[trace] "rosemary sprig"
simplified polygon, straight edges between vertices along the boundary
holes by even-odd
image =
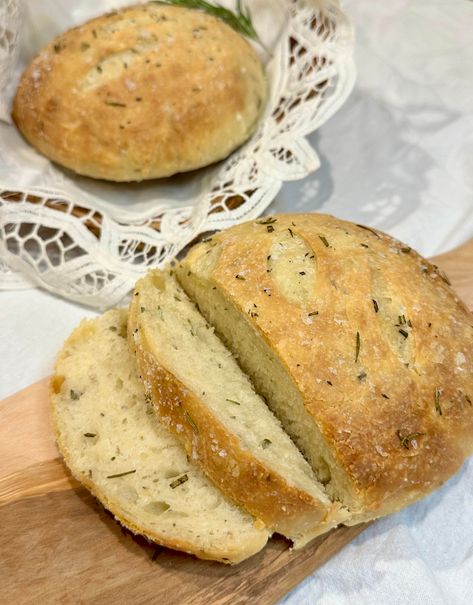
[[[233,11],[224,7],[218,3],[213,4],[204,0],[160,0],[154,3],[161,4],[179,6],[187,8],[201,10],[222,20],[233,29],[239,33],[255,41],[267,50],[253,26],[250,10],[242,5],[242,0],[237,0],[235,10]]]

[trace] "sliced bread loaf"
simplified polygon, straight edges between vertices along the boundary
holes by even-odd
[[[250,516],[229,502],[186,455],[178,440],[160,425],[147,400],[126,341],[127,311],[114,309],[95,320],[83,321],[66,342],[58,358],[51,386],[51,408],[58,447],[73,475],[98,498],[124,526],[162,545],[191,553],[201,558],[236,563],[263,549],[269,533]]]
[[[176,434],[192,458],[227,495],[263,521],[270,528],[292,539],[297,548],[344,517],[338,507],[333,507],[322,486],[316,479],[310,467],[261,398],[255,393],[248,378],[181,288],[171,272],[154,270],[137,283],[130,309],[128,333],[147,392],[151,393],[162,423]]]
[[[466,456],[473,452],[473,318],[437,269],[405,245],[380,232],[320,214],[270,217],[235,226],[194,247],[177,270],[178,280],[231,350],[313,467],[329,494],[352,510],[351,524],[393,512],[428,494],[459,469]]]

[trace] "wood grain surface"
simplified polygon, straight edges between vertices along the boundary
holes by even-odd
[[[274,603],[357,536],[366,526],[341,527],[317,539],[302,551],[291,551],[287,542],[281,538],[272,539],[263,552],[235,567],[198,560],[190,556],[153,545],[123,529],[103,507],[71,477],[62,463],[50,430],[47,397],[49,380],[45,379],[0,402],[0,558],[1,602],[16,604],[71,603],[127,604],[154,603],[161,605],[238,605],[242,604],[269,605]],[[473,309],[473,240],[456,250],[432,259],[449,277],[461,298]]]
[[[470,239],[464,244],[456,249],[441,255],[432,258],[431,261],[444,271],[462,300],[466,303],[469,308],[473,310],[473,239]]]

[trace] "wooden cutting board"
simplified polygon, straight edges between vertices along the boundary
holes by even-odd
[[[66,603],[135,604],[152,602],[164,605],[236,605],[250,603],[269,605],[275,602],[363,531],[364,526],[337,529],[318,539],[301,551],[291,552],[284,539],[273,539],[263,552],[235,567],[197,560],[190,556],[154,546],[122,529],[91,495],[70,477],[61,461],[50,430],[47,403],[48,382],[47,378],[0,402],[0,571],[1,601],[18,605],[29,603]],[[434,260],[448,275],[463,300],[473,309],[473,239],[463,246]]]

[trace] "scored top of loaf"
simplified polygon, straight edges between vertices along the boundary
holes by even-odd
[[[383,514],[405,505],[432,490],[454,473],[473,450],[473,318],[439,270],[407,246],[378,231],[323,215],[280,215],[235,226],[194,247],[184,261],[180,277],[195,274],[223,294],[236,307],[276,355],[301,394],[305,406],[331,452],[334,461],[348,480],[352,510]]]
[[[219,19],[200,11],[150,3],[125,8],[94,19],[57,37],[38,54],[23,74],[14,103],[13,118],[26,139],[42,153],[58,163],[87,176],[118,181],[130,181],[161,177],[198,168],[224,158],[252,134],[262,110],[266,96],[266,84],[262,66],[257,54],[246,40]]]

